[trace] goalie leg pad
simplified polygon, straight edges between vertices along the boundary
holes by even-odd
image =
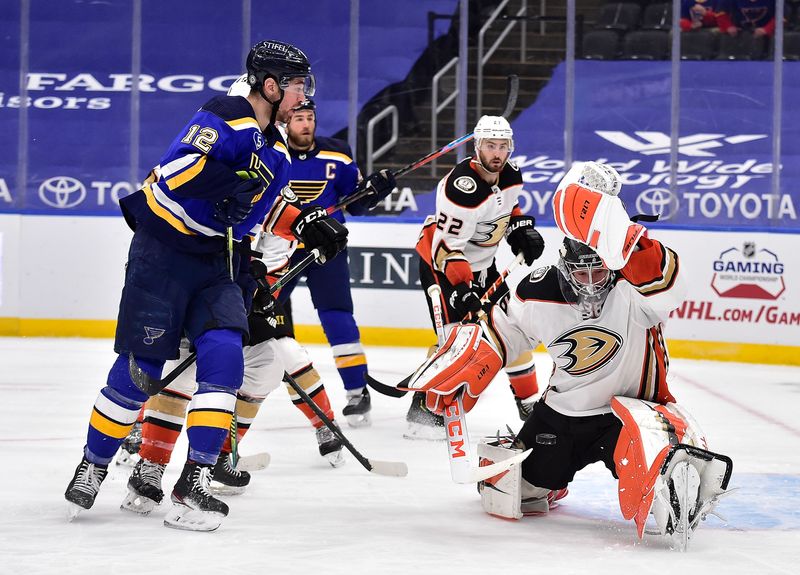
[[[671,534],[676,530],[678,521],[682,516],[692,530],[703,516],[709,513],[727,486],[732,468],[731,459],[708,451],[704,435],[687,410],[672,403],[663,405],[632,398],[617,396],[611,402],[612,410],[623,424],[614,453],[614,459],[619,480],[619,501],[623,517],[636,521],[638,537],[642,538],[648,515],[652,512],[661,534]],[[676,493],[676,484],[680,488],[681,494]],[[685,529],[685,542],[690,529]],[[677,469],[676,479],[670,476]]]
[[[523,515],[521,508],[521,465],[517,465],[478,484],[478,489],[481,496],[481,503],[484,510],[491,515],[503,518],[519,520]],[[501,447],[501,441],[482,442],[478,444],[479,467],[483,467],[506,460],[521,452],[521,449],[516,449],[507,444]]]
[[[482,326],[475,324],[456,325],[450,332],[445,343],[417,371],[412,377],[409,383],[411,389],[425,391],[427,408],[436,413],[441,413],[445,407],[453,402],[457,394],[463,389],[463,405],[466,412],[470,411],[477,401],[480,394],[490,383],[503,365],[503,358],[489,338],[485,337]]]

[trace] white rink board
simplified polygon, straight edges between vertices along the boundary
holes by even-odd
[[[800,250],[794,247],[799,235],[740,232],[713,232],[666,230],[653,233],[680,254],[683,270],[690,279],[690,291],[684,308],[669,321],[666,332],[671,339],[800,346]],[[62,217],[1,215],[0,234],[3,238],[0,318],[91,320],[112,320],[116,317],[127,249],[131,234],[121,219],[98,217]],[[417,262],[410,254],[419,233],[420,224],[350,221],[350,245],[370,254],[369,287],[356,287],[353,291],[357,322],[363,327],[428,328],[429,321],[422,291],[403,285],[404,277]],[[307,290],[298,287],[293,307],[297,324],[318,324]],[[560,234],[554,227],[541,229],[548,245],[541,264],[555,263]],[[497,259],[502,266],[511,260],[511,253],[503,243]],[[404,258],[380,251],[383,247],[408,250]],[[743,270],[739,272],[714,272],[715,260],[724,267]],[[526,273],[520,269],[512,278],[513,284]],[[725,297],[732,290],[739,297]],[[756,291],[747,284],[763,287]]]

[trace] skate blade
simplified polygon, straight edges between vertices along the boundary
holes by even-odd
[[[349,427],[354,428],[370,427],[372,424],[371,418],[369,412],[363,414],[349,415],[345,416],[347,423]]]
[[[446,432],[444,427],[433,426],[429,426],[413,422],[408,422],[408,427],[402,436],[406,439],[412,440],[443,441],[446,439]]]
[[[67,501],[66,515],[67,521],[71,523],[81,512],[85,510],[84,508],[70,501]]]
[[[246,486],[231,486],[216,482],[212,481],[209,487],[210,492],[215,495],[234,496],[243,494],[246,490]]]
[[[151,513],[160,503],[141,495],[133,491],[129,491],[125,498],[120,506],[120,509],[145,516]]]
[[[225,515],[214,512],[196,510],[181,504],[174,503],[164,520],[164,525],[167,527],[182,530],[202,532],[209,532],[214,531],[219,528]]]
[[[337,468],[345,465],[346,461],[341,450],[326,454],[323,456],[333,468]]]

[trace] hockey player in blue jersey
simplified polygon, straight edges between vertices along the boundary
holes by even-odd
[[[395,180],[388,170],[376,172],[359,183],[360,174],[347,142],[331,138],[316,136],[316,106],[312,100],[307,100],[295,108],[287,125],[287,134],[292,163],[290,178],[293,190],[304,204],[316,204],[326,208],[334,205],[344,197],[353,194],[358,185],[373,191],[362,199],[347,206],[347,211],[353,215],[364,215],[395,189]],[[331,345],[337,368],[345,386],[348,402],[343,411],[349,425],[357,427],[370,425],[370,396],[365,384],[364,375],[367,371],[367,362],[360,340],[360,334],[354,318],[347,250],[325,265],[309,268],[305,275],[312,299],[327,339]],[[279,296],[279,301],[286,302],[297,284],[296,280],[284,287]],[[295,263],[307,255],[306,250],[298,250],[290,260]],[[333,217],[344,224],[343,212],[334,212]]]
[[[246,61],[250,91],[247,96],[218,96],[205,103],[184,126],[141,189],[120,201],[125,219],[135,232],[130,247],[116,333],[115,351],[119,354],[96,401],[91,414],[83,457],[66,491],[69,520],[93,505],[109,464],[149,395],[135,384],[129,372],[129,354],[151,378],[160,378],[164,360],[178,358],[180,337],[187,336],[197,352],[197,391],[192,398],[187,419],[188,459],[172,493],[173,506],[164,521],[167,526],[195,530],[215,530],[229,511],[225,503],[213,497],[208,489],[213,468],[230,425],[238,389],[243,381],[243,341],[248,337],[247,308],[257,285],[249,275],[249,235],[262,229],[289,239],[298,239],[311,248],[319,247],[325,259],[332,259],[346,244],[347,229],[318,207],[302,207],[288,187],[290,157],[284,141],[273,123],[286,118],[290,110],[314,91],[314,78],[306,55],[292,45],[265,40],[252,47]],[[240,247],[232,248],[231,237]]]

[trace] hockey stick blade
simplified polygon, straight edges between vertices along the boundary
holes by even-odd
[[[470,469],[469,473],[465,474],[460,477],[453,477],[454,482],[461,484],[477,483],[483,481],[506,471],[525,460],[533,450],[528,448],[526,451],[517,454],[508,459],[485,466]]]
[[[509,75],[507,79],[507,98],[505,107],[501,115],[505,118],[508,119],[513,112],[518,98],[519,86],[519,77],[516,75]]]
[[[368,373],[364,375],[367,385],[381,394],[396,398],[400,398],[406,395],[410,391],[406,386],[410,381],[414,374],[409,375],[395,386],[389,385],[381,382],[372,377]]]
[[[271,459],[270,453],[265,452],[255,454],[246,456],[240,456],[236,468],[237,470],[250,472],[263,470],[269,466]]]
[[[370,467],[369,471],[378,475],[397,477],[404,477],[408,475],[408,466],[403,462],[382,461],[367,459],[369,463]]]

